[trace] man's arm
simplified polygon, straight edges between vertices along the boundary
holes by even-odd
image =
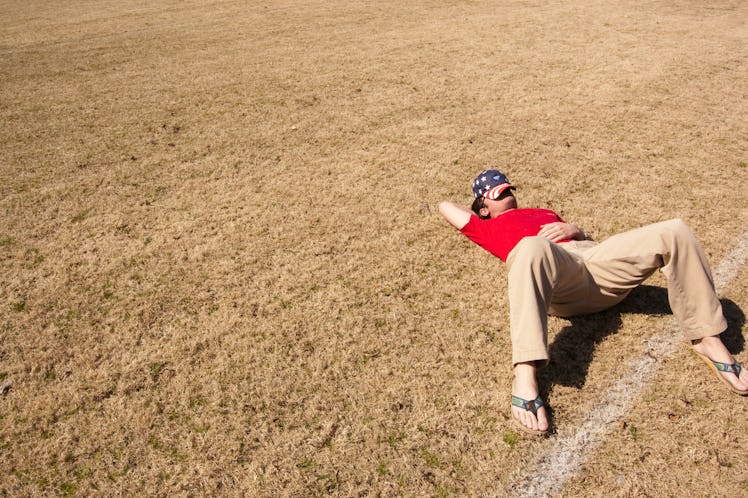
[[[567,239],[578,240],[592,240],[585,232],[575,225],[563,222],[555,222],[542,226],[538,236],[547,238],[554,242]]]
[[[463,228],[469,221],[473,212],[466,208],[453,203],[444,201],[440,203],[438,207],[439,211],[447,220],[452,225],[459,230]]]

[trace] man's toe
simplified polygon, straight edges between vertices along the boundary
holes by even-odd
[[[512,413],[514,418],[526,428],[533,431],[542,432],[547,430],[549,426],[544,406],[537,410],[537,416],[529,411],[514,407],[513,406]]]

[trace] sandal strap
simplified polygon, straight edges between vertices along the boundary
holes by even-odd
[[[735,361],[733,364],[719,362],[711,360],[714,365],[718,371],[723,372],[735,374],[737,376],[739,376],[742,370],[742,367],[739,362]]]
[[[532,400],[526,400],[522,398],[512,395],[511,398],[512,405],[520,408],[526,411],[530,411],[532,413],[537,416],[538,409],[544,406],[543,400],[539,396]]]

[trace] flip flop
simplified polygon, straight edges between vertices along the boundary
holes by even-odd
[[[731,364],[714,361],[692,348],[695,354],[704,361],[721,381],[724,383],[735,393],[742,396],[748,396],[748,390],[740,390],[734,387],[721,373],[731,373],[739,377],[742,367],[737,361]]]
[[[511,394],[511,405],[530,412],[537,418],[537,413],[539,409],[545,406],[542,400],[539,396],[532,400],[526,400]],[[514,417],[512,417],[517,426],[524,431],[531,434],[543,435],[548,433],[548,429],[544,430],[535,430],[527,427]]]

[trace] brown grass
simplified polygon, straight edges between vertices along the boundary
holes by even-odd
[[[517,185],[523,205],[552,207],[599,238],[663,218],[682,217],[691,225],[715,264],[747,226],[748,158],[748,8],[742,2],[459,2],[217,1],[35,2],[5,1],[0,10],[0,382],[10,385],[0,397],[0,495],[153,495],[354,496],[481,496],[509,494],[515,476],[550,444],[515,433],[507,409],[511,378],[503,265],[462,238],[436,215],[435,204],[444,199],[468,202],[471,175],[485,166],[502,167]],[[748,446],[748,404],[728,393],[686,349],[663,362],[661,372],[637,406],[560,495],[673,496],[748,493],[744,448]],[[575,425],[628,360],[643,354],[642,339],[661,331],[667,309],[662,291],[649,286],[620,309],[575,321],[551,319],[555,359],[543,377],[558,428]],[[734,349],[744,361],[743,332],[748,294],[745,268],[724,297]]]

